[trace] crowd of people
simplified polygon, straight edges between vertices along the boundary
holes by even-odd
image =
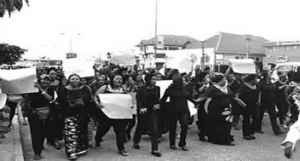
[[[274,82],[270,76],[270,72],[263,72],[255,74],[242,74],[236,73],[229,67],[225,74],[215,73],[208,67],[202,70],[198,65],[193,73],[181,73],[176,69],[168,69],[163,73],[153,69],[129,71],[125,68],[107,66],[99,69],[96,65],[91,70],[95,70],[95,76],[90,78],[81,78],[76,72],[68,77],[64,76],[63,69],[37,69],[38,82],[34,84],[40,92],[24,95],[25,101],[23,107],[29,123],[35,160],[43,159],[41,155],[44,148],[44,141],[58,149],[64,147],[69,160],[76,160],[78,156],[87,152],[90,147],[100,147],[104,137],[112,126],[115,133],[118,153],[123,156],[129,156],[124,145],[131,140],[133,135],[133,148],[140,149],[140,143],[142,135],[147,134],[151,137],[151,154],[158,157],[163,156],[159,149],[159,143],[166,133],[169,133],[169,144],[171,149],[175,150],[180,149],[184,151],[189,151],[186,139],[190,124],[196,121],[199,131],[198,136],[200,141],[207,141],[214,144],[234,146],[234,137],[231,133],[232,128],[239,130],[241,126],[243,138],[250,141],[256,139],[255,133],[263,133],[262,122],[266,113],[268,114],[274,134],[279,135],[285,133],[288,126],[297,121],[299,104],[295,98],[296,94],[299,98],[300,80],[300,73],[291,71],[287,73],[278,73],[280,79]],[[133,119],[111,119],[100,109],[105,108],[98,94],[128,94],[136,93],[137,104]],[[164,93],[160,93],[160,87],[155,84],[161,80],[172,80],[173,82]],[[196,119],[190,116],[189,102],[195,105],[198,111]],[[178,121],[182,130],[177,134]],[[176,143],[176,137],[179,137],[178,147]],[[93,138],[93,130],[96,130],[96,134]],[[242,118],[242,125],[238,124]]]

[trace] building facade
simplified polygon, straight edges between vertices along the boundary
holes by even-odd
[[[195,43],[199,42],[199,41],[193,38],[187,36],[169,35],[159,35],[156,40],[156,38],[155,37],[148,40],[143,40],[137,45],[136,45],[140,50],[140,64],[145,67],[156,67],[160,68],[166,61],[167,52],[170,51],[174,51],[181,50],[185,49],[188,44]]]
[[[274,64],[288,62],[300,62],[300,41],[278,41],[276,42],[268,42],[264,44],[264,45],[266,56],[263,61],[264,65],[266,66],[269,64]]]
[[[201,43],[189,44],[186,49],[202,49],[200,48],[209,49],[213,49],[214,51],[215,62],[214,65],[223,64],[228,64],[230,59],[242,59],[249,58],[255,60],[256,62],[260,62],[262,61],[264,56],[265,56],[265,51],[263,45],[267,40],[261,37],[255,36],[234,34],[221,32],[209,38],[203,42]]]

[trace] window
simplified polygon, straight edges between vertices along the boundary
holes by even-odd
[[[260,58],[258,57],[256,57],[256,61],[260,61]]]
[[[169,50],[178,50],[178,47],[169,47]]]
[[[168,50],[168,47],[164,47],[164,50]]]

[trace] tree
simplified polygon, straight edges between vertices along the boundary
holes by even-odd
[[[22,56],[27,50],[26,50],[14,45],[2,44],[0,44],[0,65],[4,64],[8,64],[11,65],[20,60]]]
[[[5,14],[6,10],[9,14],[10,17],[11,15],[11,13],[17,10],[20,11],[22,9],[23,5],[23,0],[0,0],[0,17],[2,18]],[[29,7],[29,0],[25,0],[25,1]]]

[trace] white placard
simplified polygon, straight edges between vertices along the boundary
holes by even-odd
[[[188,102],[188,106],[190,114],[190,116],[196,115],[197,113],[197,109],[195,107],[194,103],[193,103],[189,101]]]
[[[63,65],[65,76],[70,76],[72,74],[77,74],[81,77],[87,77],[94,76],[94,71],[93,67],[94,63],[94,60],[84,60],[76,58],[72,59],[70,59],[64,60]]]
[[[161,96],[160,100],[162,98],[167,88],[171,85],[173,81],[171,80],[160,80],[162,81],[158,81],[155,83],[157,84],[155,85],[160,87],[160,98]],[[166,102],[169,102],[169,98],[167,98]]]
[[[23,68],[25,69],[7,70],[0,70],[0,85],[2,92],[2,93],[11,94],[17,94],[34,93],[38,92],[38,89],[34,87],[34,83],[36,80],[36,68]]]
[[[132,119],[133,111],[132,106],[133,108],[132,97],[132,96],[128,94],[99,94],[99,96],[101,103],[104,107],[102,109],[105,115],[111,119]]]
[[[0,94],[0,109],[1,111],[4,107],[6,103],[7,99],[7,95],[5,94]]]
[[[246,74],[256,74],[256,68],[253,60],[251,59],[230,59],[231,65],[232,68],[235,73]]]

